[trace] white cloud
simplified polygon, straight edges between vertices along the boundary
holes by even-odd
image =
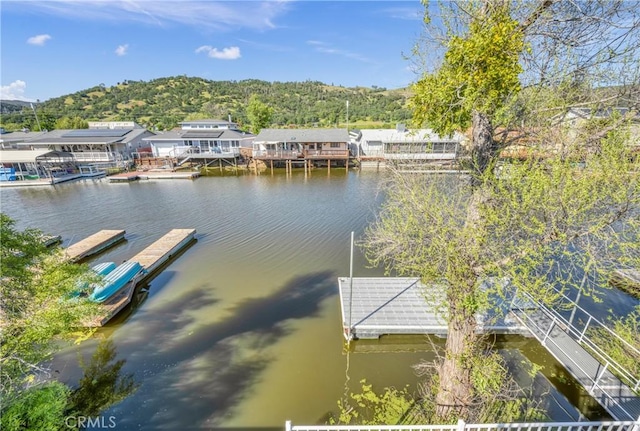
[[[47,41],[51,39],[51,36],[47,34],[43,34],[39,35],[33,36],[27,39],[27,43],[33,45],[43,46]]]
[[[239,47],[234,46],[226,48],[219,50],[217,48],[205,45],[200,47],[195,50],[196,53],[206,52],[209,57],[212,58],[227,60],[233,60],[237,59],[241,57],[241,55]]]
[[[8,85],[0,87],[0,99],[5,100],[12,100],[35,101],[32,99],[30,99],[24,96],[24,93],[26,89],[26,82],[20,80],[16,80]]]
[[[120,45],[116,48],[115,53],[118,56],[122,56],[126,55],[128,50],[129,46],[128,44],[122,44],[124,45]]]
[[[395,19],[414,21],[418,21],[424,19],[424,8],[419,6],[415,7],[393,7],[384,9],[380,11],[383,14]]]
[[[284,0],[252,1],[249,8],[246,1],[184,1],[171,5],[164,1],[128,0],[96,0],[79,2],[78,0],[58,0],[54,1],[29,1],[29,8],[33,11],[37,11],[70,19],[74,19],[82,21],[93,20],[109,20],[117,22],[128,21],[138,22],[149,25],[165,26],[175,24],[180,24],[221,31],[240,28],[250,28],[260,30],[276,28],[275,20],[290,9],[290,1]]]
[[[337,55],[367,63],[375,63],[372,60],[360,54],[349,51],[343,49],[335,48],[324,42],[315,40],[308,40],[306,43],[314,47],[315,51],[322,53],[333,55]]]

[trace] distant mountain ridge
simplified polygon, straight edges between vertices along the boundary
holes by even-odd
[[[225,81],[213,81],[197,77],[175,76],[147,81],[125,81],[109,87],[101,85],[42,102],[38,106],[38,114],[41,124],[51,123],[62,117],[79,117],[86,120],[109,121],[135,121],[150,128],[169,129],[185,119],[212,118],[231,119],[241,124],[247,124],[246,106],[252,94],[256,94],[261,101],[274,109],[272,122],[275,127],[303,126],[334,127],[339,124],[343,128],[346,123],[365,122],[389,125],[406,121],[412,116],[407,106],[409,93],[406,89],[394,90],[360,87],[351,88],[329,85],[316,81],[292,82],[271,82],[259,80]],[[20,112],[12,111],[3,117],[3,124],[12,123],[28,126],[35,116],[28,107],[27,101]]]
[[[31,102],[19,100],[7,99],[0,99],[0,114],[7,114],[16,112],[20,112],[24,107],[30,108],[30,104],[36,102]]]

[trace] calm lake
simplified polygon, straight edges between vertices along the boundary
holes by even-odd
[[[303,173],[230,176],[189,180],[141,181],[129,184],[110,184],[107,179],[82,181],[49,187],[2,189],[2,211],[17,221],[18,228],[35,227],[52,234],[61,234],[66,246],[102,229],[125,229],[127,240],[88,263],[127,260],[173,228],[196,228],[197,241],[148,284],[148,293],[141,293],[138,303],[81,345],[66,347],[54,360],[55,377],[76,386],[82,374],[79,358],[88,363],[100,339],[111,339],[118,359],[125,361],[118,373],[132,376],[137,389],[101,414],[114,417],[118,430],[268,427],[282,430],[287,419],[299,424],[324,422],[347,390],[356,390],[364,377],[377,388],[409,386],[413,392],[417,380],[411,366],[420,360],[434,358],[424,337],[393,337],[355,343],[348,355],[343,343],[336,277],[349,275],[349,232],[359,237],[376,212],[382,198],[378,188],[382,174],[337,170],[319,170],[306,177]],[[511,362],[532,361],[545,366],[544,373],[536,378],[536,392],[545,393],[541,401],[555,420],[578,418],[577,407],[594,419],[604,414],[583,391],[577,389],[561,367],[533,340],[514,336],[499,344]],[[356,250],[354,275],[383,275],[381,270],[367,267],[364,257]],[[611,308],[630,300],[617,292],[606,303]]]

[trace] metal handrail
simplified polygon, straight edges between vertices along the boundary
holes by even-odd
[[[559,320],[567,329],[564,331],[571,336],[578,344],[585,345],[597,355],[601,359],[608,363],[626,379],[630,382],[635,392],[640,386],[640,376],[635,376],[610,356],[589,337],[586,335],[587,329],[592,322],[594,322],[606,330],[618,340],[633,351],[636,355],[640,355],[640,351],[609,328],[596,318],[565,295],[561,293],[559,294],[566,299],[589,318],[583,329],[579,330],[572,322],[568,320],[556,311],[547,307],[536,300],[529,293],[518,291],[519,294],[524,295],[549,317],[555,320]],[[526,313],[526,310],[521,310]]]
[[[607,389],[599,384],[599,382],[602,377],[611,363],[607,361],[603,368],[594,379],[590,374],[580,366],[580,364],[573,359],[570,355],[566,355],[567,359],[578,369],[585,375],[591,384],[591,388],[586,388],[591,395],[593,395],[596,388],[600,389],[606,397],[629,417],[633,417],[633,414],[628,411],[615,399],[608,393]],[[545,336],[541,338],[534,333],[534,336],[544,345],[548,341],[557,347],[560,351],[565,352],[562,346],[557,343],[552,338],[548,338],[548,336],[553,329],[557,324],[556,319],[553,319],[548,331],[545,332]],[[531,321],[534,326],[542,332],[542,328],[534,322],[526,312],[523,314]],[[553,353],[550,349],[551,354],[559,360]]]
[[[468,424],[460,419],[457,424],[400,425],[293,425],[291,421],[285,421],[285,431],[401,431],[523,431],[640,431],[640,421],[612,421],[590,422],[545,422],[513,423]]]

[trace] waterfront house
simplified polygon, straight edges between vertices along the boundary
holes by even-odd
[[[237,124],[229,121],[211,119],[186,121],[180,123],[180,129],[165,132],[143,139],[150,149],[152,157],[166,157],[175,158],[183,161],[187,159],[230,158],[245,156],[250,153],[251,146],[255,135],[239,129]]]
[[[263,129],[256,137],[253,142],[253,157],[258,160],[287,160],[302,159],[314,161],[348,160],[350,155],[349,148],[349,136],[346,129],[315,129]]]
[[[63,129],[50,131],[38,138],[18,144],[17,146],[34,150],[43,149],[71,154],[77,164],[93,164],[105,167],[114,166],[122,166],[132,159],[132,155],[145,146],[144,138],[152,136],[152,132],[133,122],[89,122],[89,129]]]
[[[454,161],[458,156],[463,139],[463,135],[457,133],[449,137],[441,137],[429,129],[409,130],[400,124],[394,129],[363,129],[359,131],[358,135],[353,141],[356,148],[356,156],[362,160],[378,160],[382,161],[397,160],[422,161]]]

